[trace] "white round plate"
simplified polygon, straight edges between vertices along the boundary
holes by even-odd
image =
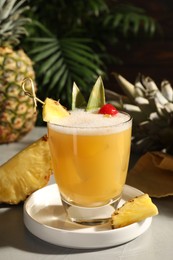
[[[146,231],[149,227],[153,218],[148,218],[138,223],[135,223],[125,227],[116,229],[112,229],[109,223],[99,225],[91,226],[86,226],[70,222],[66,217],[60,198],[58,188],[56,184],[52,184],[45,187],[35,192],[25,201],[24,208],[24,221],[25,225],[30,232],[41,239],[55,245],[72,248],[92,249],[97,248],[103,248],[115,246],[128,242],[134,239]],[[125,185],[123,192],[122,198],[119,206],[129,199],[142,194],[142,192],[130,186]]]

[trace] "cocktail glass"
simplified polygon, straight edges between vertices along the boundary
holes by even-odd
[[[96,126],[92,127],[80,126],[65,126],[57,124],[48,123],[48,137],[55,179],[59,189],[63,205],[69,219],[74,222],[91,225],[98,223],[102,223],[109,220],[117,205],[121,197],[127,174],[129,161],[131,140],[132,117],[122,112],[118,112],[126,115],[125,119],[119,123],[114,124],[110,126]]]

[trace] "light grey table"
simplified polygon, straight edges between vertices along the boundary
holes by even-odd
[[[89,260],[137,260],[173,260],[173,197],[166,197],[168,198],[156,199],[153,200],[158,207],[160,214],[154,218],[151,226],[144,234],[132,241],[123,245],[116,247],[99,250],[79,250],[55,246],[41,240],[30,233],[23,224],[23,205],[13,206],[0,206],[0,260],[45,260],[43,259],[50,260]],[[0,164],[2,164],[19,151],[46,133],[46,128],[37,127],[33,130],[19,142],[6,145],[0,145]],[[54,182],[51,178],[50,183]]]

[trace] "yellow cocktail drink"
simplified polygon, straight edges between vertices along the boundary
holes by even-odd
[[[57,183],[63,200],[70,204],[85,207],[97,207],[105,205],[117,200],[121,195],[126,178],[129,160],[131,137],[131,119],[129,115],[120,112],[114,117],[110,117],[93,113],[85,112],[80,110],[72,112],[70,116],[61,120],[57,125],[48,123],[48,130],[49,142],[52,158],[53,167],[55,179]]]

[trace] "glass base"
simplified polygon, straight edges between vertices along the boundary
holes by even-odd
[[[101,224],[109,221],[111,216],[117,207],[118,204],[120,200],[120,197],[119,197],[109,202],[111,203],[102,206],[94,207],[83,207],[72,204],[63,199],[62,200],[63,205],[68,217],[70,220],[70,221],[85,225],[92,225]]]

